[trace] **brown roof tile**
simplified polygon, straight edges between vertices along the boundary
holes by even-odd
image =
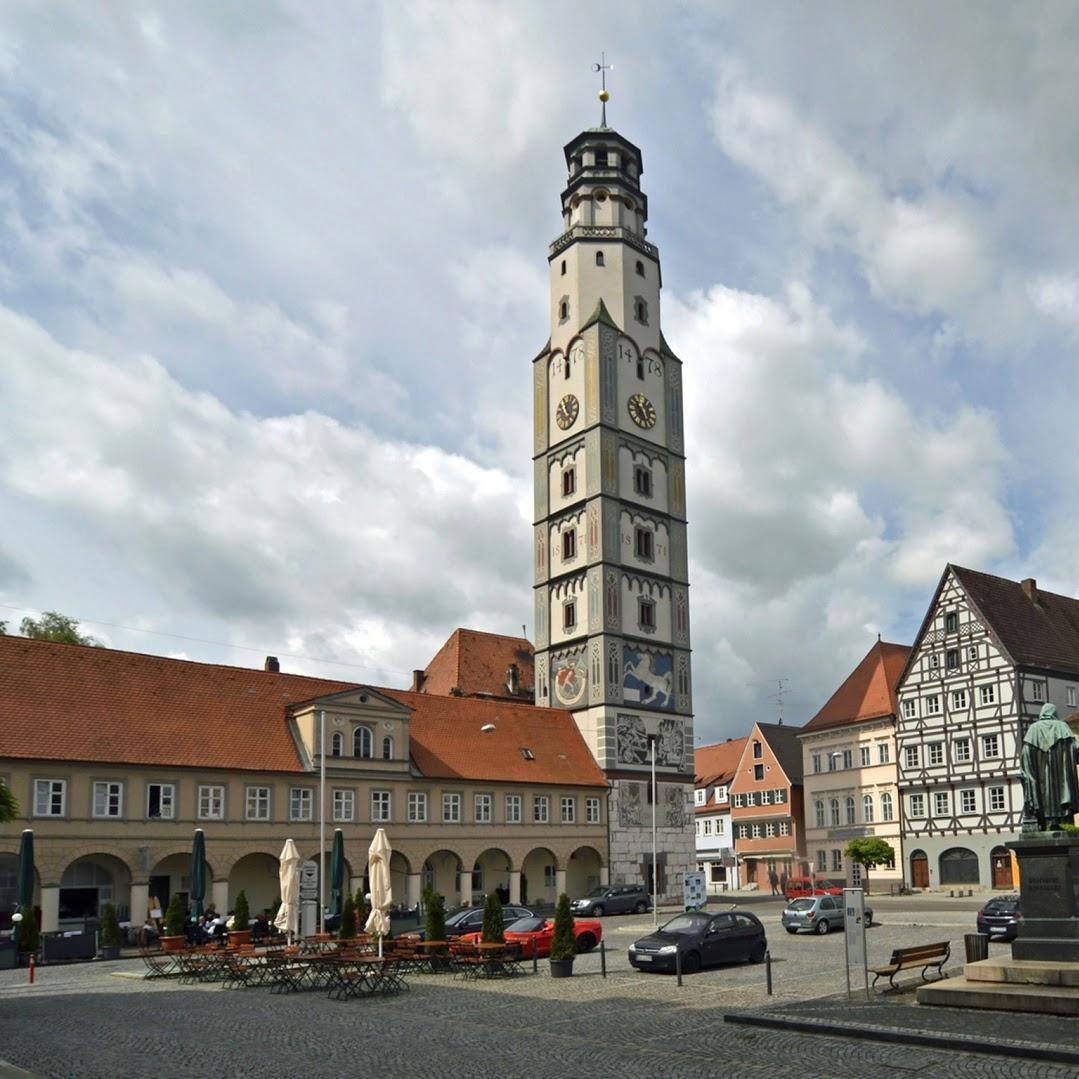
[[[0,636],[0,758],[68,760],[255,771],[301,772],[302,764],[286,718],[287,707],[357,687],[355,683],[187,661],[129,652]],[[432,777],[607,786],[569,712],[517,702],[434,696],[384,688],[378,691],[413,709],[409,732],[413,760],[423,774]],[[531,748],[536,759],[526,762],[519,749]],[[480,732],[486,722],[495,724],[495,732]]]
[[[447,695],[456,690],[465,695],[490,694],[494,696],[510,696],[507,685],[507,671],[511,664],[516,664],[520,673],[520,696],[527,697],[532,694],[534,678],[534,648],[527,639],[493,634],[458,627],[426,667],[422,689],[424,693]]]
[[[724,779],[733,777],[749,736],[737,739],[730,739],[721,743],[696,748],[694,756],[695,760],[695,786],[699,787],[721,783]]]
[[[909,646],[877,641],[819,712],[802,728],[801,733],[808,733],[896,714],[897,706],[896,692],[899,679],[911,650]]]

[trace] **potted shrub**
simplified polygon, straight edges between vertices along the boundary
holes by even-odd
[[[179,894],[174,894],[171,898],[165,915],[165,935],[160,938],[160,943],[162,950],[168,952],[182,950],[186,944],[186,940],[184,932],[185,918]]]
[[[574,959],[576,954],[576,941],[574,931],[574,921],[570,908],[569,896],[563,892],[559,898],[556,908],[550,954],[551,975],[556,978],[572,976]]]
[[[245,945],[251,942],[252,933],[250,923],[250,917],[249,902],[243,889],[237,894],[232,920],[232,925],[229,931],[229,945]]]
[[[428,946],[427,950],[430,960],[430,967],[433,972],[447,970],[449,966],[448,945],[445,940],[446,936],[445,915],[445,900],[441,894],[431,891],[426,894],[425,940],[430,944],[442,944],[441,948]]]
[[[21,918],[15,925],[13,936],[20,963],[24,962],[24,957],[36,953],[40,944],[40,937],[37,920],[33,907],[25,905],[18,910]]]
[[[338,936],[341,941],[352,940],[356,935],[356,914],[354,901],[351,894],[346,894],[342,908]]]
[[[491,892],[486,896],[481,939],[483,943],[504,943],[504,921],[501,901],[496,892]]]
[[[100,958],[108,960],[118,959],[120,955],[120,949],[122,937],[115,906],[110,903],[105,903],[102,908],[99,931]]]

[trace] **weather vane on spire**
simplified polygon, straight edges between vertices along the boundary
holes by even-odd
[[[601,62],[592,64],[593,71],[601,74],[601,90],[598,96],[601,103],[602,112],[601,121],[601,126],[605,128],[607,126],[606,115],[606,104],[609,99],[609,94],[606,88],[606,72],[613,69],[613,64],[608,66],[605,62],[605,52],[601,52]]]

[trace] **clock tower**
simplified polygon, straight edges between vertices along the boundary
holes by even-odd
[[[609,782],[610,883],[652,883],[652,758],[656,767],[657,891],[680,899],[683,873],[696,868],[692,820],[693,746],[681,362],[669,348],[660,329],[660,266],[657,248],[646,239],[647,198],[641,188],[641,150],[604,123],[577,136],[564,148],[569,180],[561,196],[563,231],[549,247],[551,338],[534,362],[534,459],[535,683],[537,704],[569,709]]]

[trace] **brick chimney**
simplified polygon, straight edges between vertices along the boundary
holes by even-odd
[[[278,658],[274,656],[266,656],[264,663],[264,671],[272,673],[280,673],[280,666]]]
[[[411,688],[413,692],[422,692],[423,684],[425,680],[425,672],[421,669],[414,669],[412,673],[412,684]]]
[[[1037,602],[1038,598],[1038,593],[1036,580],[1032,578],[1028,578],[1021,581],[1021,587],[1028,599],[1032,602]]]

